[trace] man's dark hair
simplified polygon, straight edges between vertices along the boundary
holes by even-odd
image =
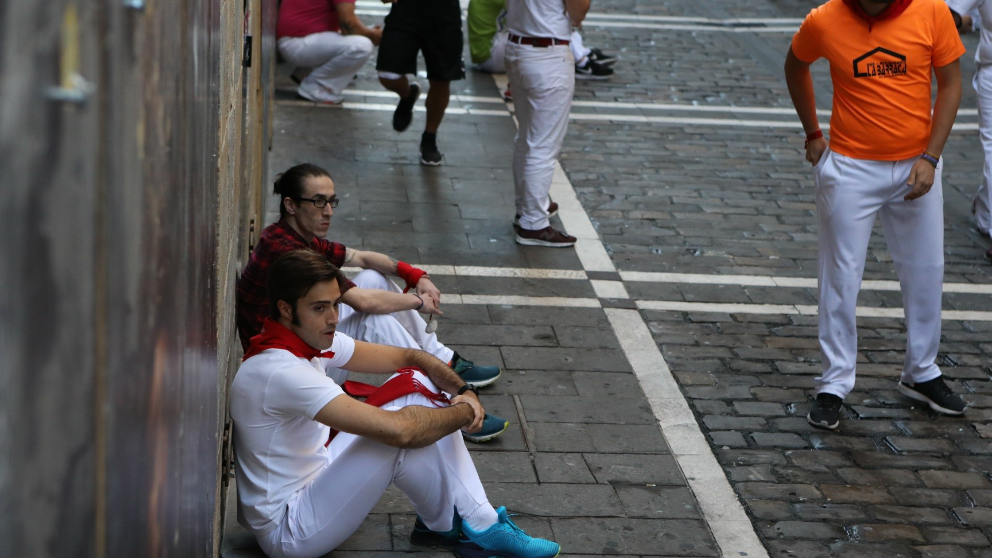
[[[314,285],[320,282],[333,280],[337,282],[342,295],[351,286],[350,282],[338,268],[330,262],[326,256],[311,249],[298,249],[283,254],[269,267],[267,281],[267,295],[270,307],[270,315],[274,320],[280,317],[277,301],[282,300],[290,304],[293,309],[293,321],[296,322],[296,308],[298,299],[305,296]]]
[[[285,217],[286,210],[282,202],[284,198],[288,197],[295,200],[303,195],[304,185],[305,180],[310,177],[317,177],[326,176],[331,179],[330,173],[326,170],[319,166],[311,163],[303,163],[292,167],[277,176],[274,185],[274,193],[280,196],[279,208],[281,217]]]

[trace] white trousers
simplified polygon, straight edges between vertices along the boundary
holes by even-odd
[[[355,339],[373,343],[424,350],[446,363],[451,361],[454,351],[439,342],[436,334],[425,332],[426,322],[416,310],[399,311],[388,314],[369,314],[357,311],[346,304],[340,304],[337,330]],[[362,270],[353,280],[357,287],[398,292],[403,292],[396,284],[377,271],[371,270]]]
[[[309,557],[322,555],[333,550],[357,530],[392,482],[405,493],[428,528],[437,531],[451,530],[454,510],[471,525],[493,525],[498,517],[488,500],[471,457],[459,432],[455,432],[424,448],[398,449],[370,439],[340,432],[328,446],[328,464],[303,488],[290,498],[284,520],[270,532],[257,535],[259,545],[268,556]],[[388,411],[411,405],[433,407],[433,403],[417,392],[383,406]],[[432,390],[438,391],[426,376],[416,373],[418,379]]]
[[[513,160],[516,212],[520,217],[520,227],[530,230],[538,230],[549,226],[548,206],[550,189],[555,163],[560,152],[567,128],[569,112],[574,91],[574,60],[568,45],[542,47],[516,44],[511,42],[506,45],[506,60],[515,113],[518,123]]]
[[[337,32],[328,31],[300,37],[283,37],[278,40],[278,47],[281,55],[293,65],[312,69],[309,75],[301,81],[297,91],[300,95],[311,100],[337,103],[343,101],[343,92],[354,76],[364,65],[371,55],[373,47],[372,41],[362,35],[342,35]]]
[[[976,224],[981,231],[987,235],[992,235],[992,66],[979,64],[973,77],[972,83],[978,97],[978,109],[980,129],[979,134],[984,153],[984,161],[982,179],[974,199],[973,209]]]
[[[910,170],[917,158],[893,162],[854,159],[827,150],[815,168],[816,202],[819,227],[818,281],[819,285],[819,340],[825,369],[817,379],[820,391],[844,397],[854,388],[857,351],[857,338],[855,312],[869,241],[876,214],[881,220],[886,241],[900,282],[907,332],[907,344],[902,375],[904,381],[916,383],[932,379],[942,374],[935,362],[941,333],[941,298],[944,263],[943,254],[943,202],[941,178],[942,162],[937,166],[933,187],[927,194],[913,201],[902,199],[911,190],[906,184]]]
[[[508,40],[508,32],[502,31],[497,33],[493,36],[493,40],[490,52],[490,57],[485,61],[476,65],[475,68],[481,71],[491,73],[506,73],[505,55],[505,51]]]

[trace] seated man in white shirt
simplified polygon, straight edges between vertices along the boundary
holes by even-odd
[[[338,321],[336,308],[349,281],[322,254],[309,250],[294,250],[278,258],[269,269],[268,289],[272,316],[264,322],[262,333],[253,337],[230,391],[230,406],[234,427],[239,521],[252,531],[264,552],[271,556],[316,556],[330,552],[356,531],[391,482],[407,494],[419,515],[410,539],[416,544],[453,545],[461,556],[554,557],[560,550],[555,542],[530,537],[514,525],[505,508],[493,509],[458,430],[478,430],[485,412],[474,389],[445,364],[426,352],[361,342],[334,331]],[[348,370],[394,375],[363,403],[345,394],[341,387]],[[338,433],[325,445],[332,428]],[[456,395],[449,399],[440,390]]]

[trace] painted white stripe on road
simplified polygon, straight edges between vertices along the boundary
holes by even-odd
[[[759,120],[724,118],[708,118],[669,116],[651,116],[632,114],[570,112],[569,119],[575,121],[598,121],[623,122],[685,126],[708,126],[800,130],[802,125],[796,120]],[[337,109],[391,112],[395,110],[395,104],[354,102],[346,101],[338,105],[332,105],[294,99],[282,99],[275,102],[282,105]],[[458,115],[504,117],[508,113],[504,110],[480,109],[469,106],[465,107],[447,107],[445,115]],[[979,129],[977,123],[958,122],[953,125],[952,132],[973,132]],[[414,110],[421,113],[426,112],[425,107],[417,105]],[[822,124],[821,128],[829,130],[828,124]]]
[[[692,412],[656,343],[637,310],[606,308],[605,312],[616,334],[625,355],[643,389],[672,454],[678,463],[724,558],[747,556],[756,558],[768,556],[743,508],[699,427]]]
[[[600,301],[596,298],[543,297],[531,296],[503,295],[469,295],[444,295],[444,304],[487,305],[528,306],[548,306],[582,308],[597,308],[601,307]],[[448,296],[458,297],[458,302],[449,302]]]
[[[623,283],[619,281],[597,280],[591,280],[590,282],[595,292],[597,297],[601,298],[624,299],[630,299],[629,295]]]

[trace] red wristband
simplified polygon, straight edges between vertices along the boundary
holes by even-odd
[[[402,261],[398,261],[396,271],[397,275],[405,281],[406,287],[405,292],[416,286],[417,282],[424,276],[428,273],[421,269],[412,266]]]
[[[819,129],[814,130],[816,131],[811,132],[806,135],[805,145],[808,146],[808,143],[813,140],[818,139],[823,137],[823,132]]]

